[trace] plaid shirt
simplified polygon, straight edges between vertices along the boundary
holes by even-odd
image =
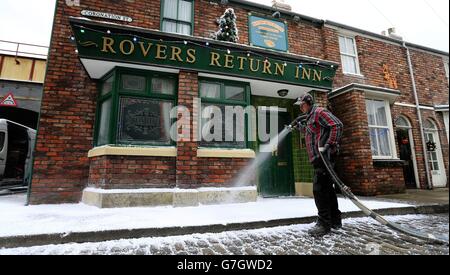
[[[318,147],[323,147],[329,143],[332,153],[336,153],[339,144],[343,133],[343,123],[329,111],[323,108],[313,106],[309,113],[308,113],[306,125],[300,128],[305,135],[306,139],[306,146],[310,162],[315,165],[320,158]]]

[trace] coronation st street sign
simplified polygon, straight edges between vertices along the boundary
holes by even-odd
[[[80,13],[84,16],[91,17],[104,18],[114,20],[122,21],[131,23],[133,20],[132,18],[125,16],[108,13],[95,11],[85,10],[84,10]]]
[[[216,73],[254,79],[269,80],[297,85],[319,88],[331,89],[336,70],[330,65],[318,65],[314,63],[306,64],[289,62],[279,59],[266,58],[252,54],[248,55],[246,51],[230,49],[217,49],[210,46],[200,46],[198,42],[194,44],[187,41],[176,42],[138,38],[131,35],[121,35],[109,34],[85,28],[74,26],[75,37],[80,58],[84,58],[151,65],[156,65],[184,69],[191,69],[199,71]]]

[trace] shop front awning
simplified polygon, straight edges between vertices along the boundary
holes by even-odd
[[[196,71],[202,74],[211,74],[234,78],[277,83],[289,86],[298,86],[313,89],[330,91],[332,87],[338,64],[324,60],[237,44],[196,37],[164,33],[159,31],[95,21],[82,18],[71,18],[70,22],[73,30],[73,40],[76,45],[79,57],[91,78],[100,79],[116,66],[140,69],[162,71],[176,73],[180,70]]]

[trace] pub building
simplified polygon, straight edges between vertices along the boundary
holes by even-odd
[[[227,139],[220,141],[193,138],[206,121],[197,114],[212,106],[222,110],[228,107],[253,107],[259,117],[268,117],[275,112],[280,131],[301,113],[294,105],[295,99],[309,92],[314,96],[317,105],[330,109],[345,125],[340,154],[336,171],[357,195],[370,196],[405,192],[407,188],[428,189],[448,187],[448,53],[406,42],[391,28],[388,33],[377,34],[329,21],[316,19],[292,12],[288,5],[275,1],[272,7],[239,0],[218,1],[214,0],[58,0],[49,54],[29,199],[30,204],[82,202],[102,208],[163,205],[192,206],[207,204],[253,202],[259,197],[294,196],[312,196],[313,170],[307,159],[304,136],[297,132],[292,133],[273,150],[265,163],[256,168],[254,179],[248,182],[235,182],[266,144],[250,139],[251,134],[266,126],[245,117],[245,140]],[[222,127],[221,136],[230,136],[224,119],[215,128]],[[185,111],[173,115],[170,110],[179,105]]]

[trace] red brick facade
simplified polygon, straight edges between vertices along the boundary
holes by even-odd
[[[46,77],[34,166],[30,203],[35,204],[46,203],[79,202],[83,188],[89,185],[107,189],[116,188],[176,187],[187,188],[206,186],[227,187],[240,170],[249,163],[249,159],[197,158],[198,143],[183,139],[177,143],[177,158],[108,156],[89,159],[87,154],[93,147],[98,83],[90,79],[82,65],[69,38],[71,34],[68,17],[79,17],[82,10],[104,11],[133,17],[133,22],[120,24],[154,30],[160,30],[161,0],[150,0],[111,1],[105,0],[82,0],[80,7],[68,7],[65,0],[58,0],[48,62],[48,72]],[[371,195],[400,192],[405,189],[401,167],[385,168],[375,167],[372,161],[364,92],[354,91],[331,100],[333,112],[346,124],[340,164],[341,176],[358,194]],[[388,65],[392,73],[396,76],[401,94],[396,101],[400,103],[415,104],[412,85],[405,50],[400,43],[371,38],[367,35],[355,35],[362,77],[344,75],[340,67],[334,82],[334,89],[353,83],[360,83],[373,86],[390,88],[383,75],[383,65]],[[339,28],[305,20],[295,23],[289,15],[284,15],[288,23],[289,53],[341,63],[338,37]],[[411,48],[412,60],[420,104],[432,107],[436,105],[448,105],[448,82],[445,76],[443,59],[439,54]],[[221,16],[227,7],[233,7],[238,17],[237,25],[241,44],[249,45],[248,16],[249,11],[271,16],[272,11],[230,2],[228,6],[220,5],[220,1],[194,0],[194,36],[207,38],[218,29],[216,19]],[[412,125],[421,188],[426,188],[426,180],[423,150],[417,116],[415,108],[393,105],[391,109],[394,121],[400,114],[407,117]],[[180,70],[178,85],[178,105],[184,105],[193,113],[193,98],[198,96],[198,72]],[[430,117],[439,126],[442,149],[448,177],[448,145],[442,114],[424,109],[422,113],[424,121]],[[197,126],[196,119],[179,122],[190,127],[192,136]],[[326,105],[326,101],[320,100],[321,105]]]
[[[175,159],[168,157],[140,157],[118,156],[104,156],[92,158],[90,162],[89,185],[104,189],[125,189],[148,188],[174,188],[176,178]]]

